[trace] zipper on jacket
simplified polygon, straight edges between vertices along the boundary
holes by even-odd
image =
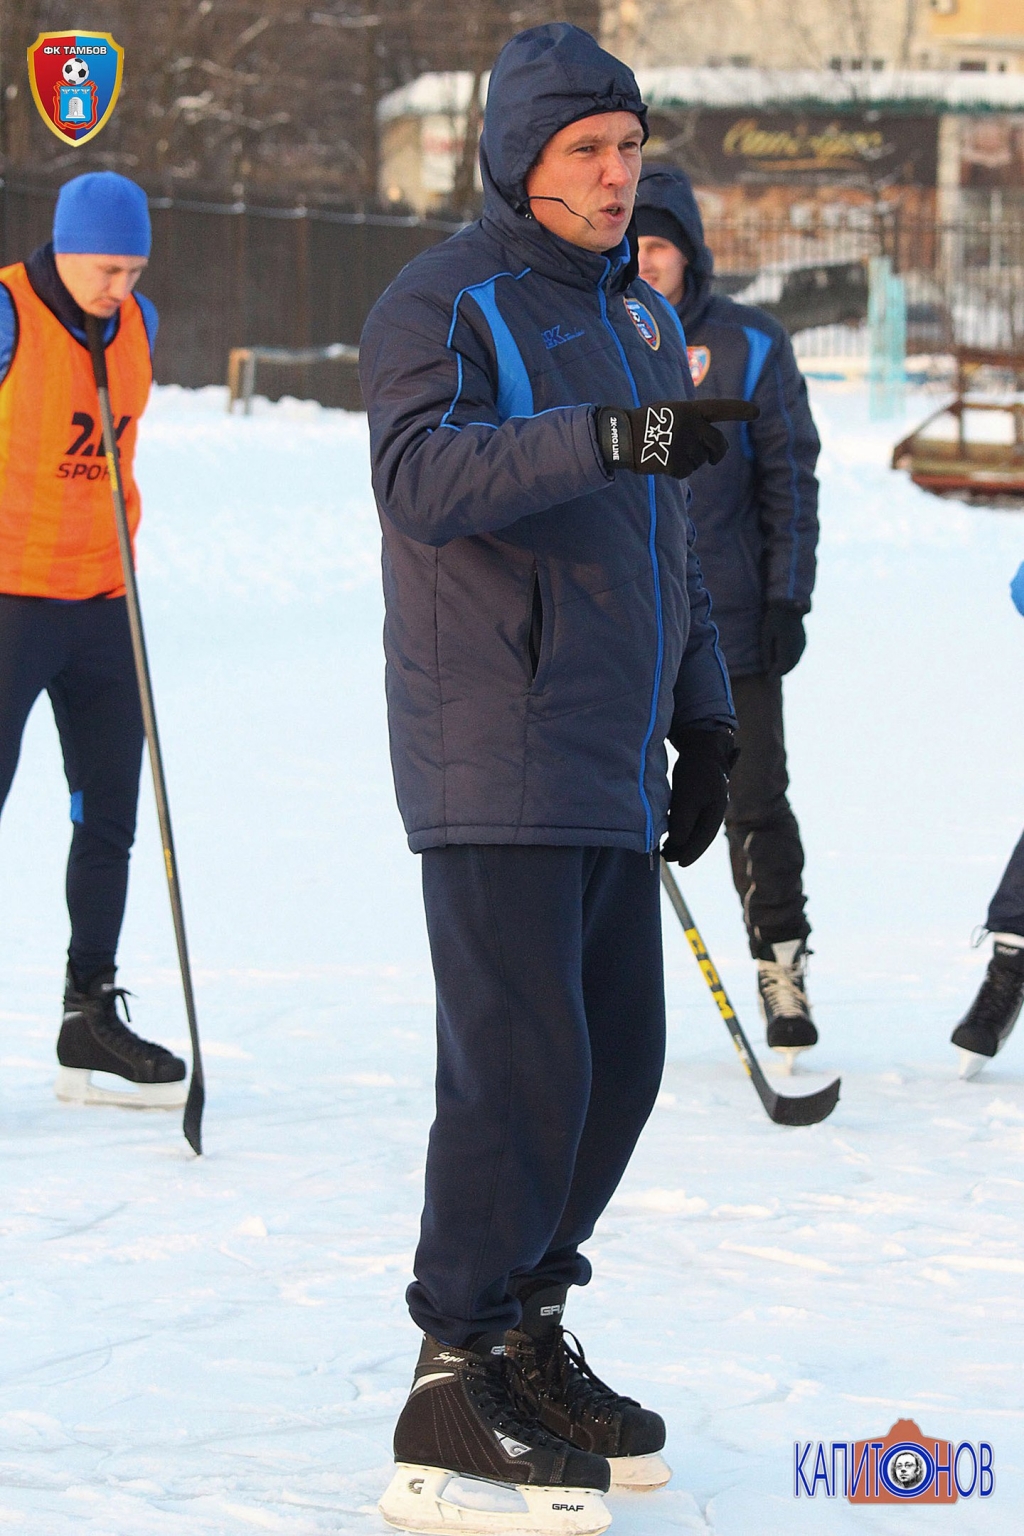
[[[653,815],[645,785],[646,759],[655,728],[664,656],[664,631],[659,566],[656,549],[657,511],[654,477],[648,474],[649,534],[648,544],[654,588],[657,637],[657,650],[648,727],[641,748],[638,788],[645,818],[646,851],[653,857],[654,849]],[[606,269],[598,286],[598,294],[603,322],[616,345],[630,388],[633,407],[639,407],[640,401],[634,377],[629,365],[625,350],[610,320],[608,313],[606,296],[603,285],[611,269],[610,260],[606,257]]]

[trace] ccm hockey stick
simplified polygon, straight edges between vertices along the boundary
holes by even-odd
[[[816,1124],[828,1117],[838,1101],[841,1083],[839,1077],[819,1091],[801,1096],[788,1096],[776,1092],[767,1081],[725,992],[724,987],[668,864],[661,859],[661,876],[663,885],[714,1000],[730,1034],[741,1061],[770,1119],[775,1123],[794,1126]]]
[[[204,1079],[177,866],[173,843],[170,814],[130,538],[117,443],[111,408],[101,322],[95,317],[86,315],[86,328],[93,370],[98,393],[105,453],[111,485],[132,645],[154,787],[162,847],[192,1049],[192,1071],[183,1119],[183,1134],[196,1154],[201,1155],[201,1123],[205,1098]]]

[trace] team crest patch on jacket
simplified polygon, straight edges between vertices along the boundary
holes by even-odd
[[[687,346],[687,352],[692,381],[695,387],[700,385],[707,375],[710,365],[711,358],[710,349],[706,346]]]
[[[661,340],[660,331],[655,318],[644,304],[637,300],[628,296],[623,296],[624,305],[642,339],[654,352],[659,349]]]

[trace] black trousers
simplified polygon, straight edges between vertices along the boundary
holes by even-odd
[[[729,803],[725,819],[734,883],[742,902],[753,957],[772,958],[769,945],[810,935],[802,883],[804,859],[798,824],[787,799],[788,779],[783,723],[782,680],[777,675],[755,674],[731,679],[738,730],[736,739],[740,752],[729,786]]]
[[[16,769],[24,727],[33,704],[44,689],[49,695],[59,735],[71,801],[72,838],[65,882],[71,926],[69,961],[80,984],[113,965],[125,907],[130,850],[134,839],[144,733],[124,598],[70,602],[0,594],[0,810],[6,801]]]
[[[665,1026],[658,870],[646,855],[608,848],[456,846],[425,851],[422,866],[425,907],[437,992],[436,1116],[429,1138],[421,1235],[408,1300],[416,1324],[448,1344],[462,1345],[475,1333],[515,1327],[522,1316],[514,1291],[525,1279],[584,1285],[590,1277],[590,1263],[578,1252],[616,1188],[655,1100],[663,1070]]]
[[[990,904],[985,926],[991,932],[1007,932],[1024,936],[1024,834],[1022,834],[1012,853],[1008,864]]]

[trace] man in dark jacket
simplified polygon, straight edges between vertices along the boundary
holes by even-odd
[[[647,1487],[666,1481],[661,1418],[603,1386],[565,1342],[560,1323],[568,1286],[588,1282],[591,1267],[579,1251],[616,1187],[658,1091],[665,1040],[657,849],[668,824],[667,855],[692,862],[721,825],[735,718],[693,541],[683,477],[726,445],[709,420],[751,409],[738,402],[693,403],[684,342],[674,311],[638,279],[629,229],[647,114],[631,73],[578,28],[555,23],[522,33],[505,47],[492,73],[480,154],[486,201],[482,220],[411,262],[373,309],[360,346],[383,543],[389,724],[397,794],[412,850],[419,852],[438,1004],[437,1110],[427,1156],[425,1204],[409,1308],[425,1336],[411,1396],[395,1430],[396,1476],[380,1507],[395,1524],[447,1529],[438,1505],[452,1472],[520,1485],[530,1510],[523,1522],[596,1531],[608,1520],[599,1498],[610,1477]],[[680,751],[669,801],[665,737]]]
[[[801,881],[804,859],[797,822],[788,803],[781,678],[796,666],[805,647],[804,616],[810,610],[818,532],[816,466],[819,444],[802,379],[785,329],[767,313],[712,293],[713,257],[705,242],[701,216],[687,176],[675,167],[653,166],[642,172],[636,208],[641,274],[675,306],[684,326],[696,395],[738,395],[757,404],[761,413],[755,423],[726,428],[732,450],[721,467],[699,469],[691,481],[698,548],[732,682],[740,753],[731,781],[726,822],[734,882],[742,901],[769,1044],[788,1058],[817,1041],[804,983],[809,926]]]

